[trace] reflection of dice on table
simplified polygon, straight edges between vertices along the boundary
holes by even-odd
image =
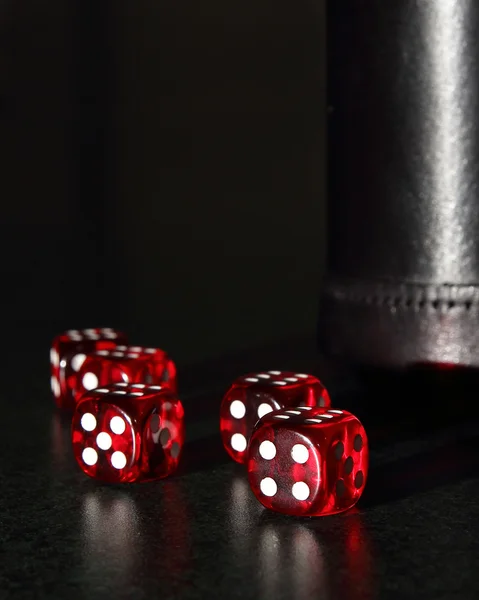
[[[351,508],[361,496],[367,478],[369,453],[366,432],[357,418],[347,411],[335,409],[322,409],[299,406],[294,409],[284,409],[268,414],[256,425],[249,444],[247,469],[251,488],[258,499],[266,507],[283,513],[300,516],[317,516],[337,513]]]
[[[77,373],[81,367],[87,355],[97,350],[102,351],[115,350],[118,344],[126,344],[127,340],[125,335],[111,328],[92,328],[81,330],[70,330],[56,337],[53,342],[50,352],[51,376],[51,386],[58,408],[73,408],[78,393],[76,389]]]
[[[96,388],[106,386],[111,383],[141,383],[161,385],[176,391],[177,383],[175,365],[163,350],[155,348],[147,348],[136,346],[119,346],[109,350],[98,350],[86,356],[76,374],[76,400],[78,401],[84,393]]]
[[[328,393],[323,385],[316,377],[307,374],[281,371],[267,371],[245,375],[235,380],[222,400],[220,411],[220,427],[224,447],[230,456],[237,462],[242,463],[246,462],[246,449],[253,428],[258,420],[273,410],[301,405],[316,407],[330,407],[330,399]]]
[[[88,392],[76,406],[72,423],[72,439],[74,455],[82,470],[91,477],[113,483],[141,481],[163,478],[172,473],[177,467],[184,441],[184,411],[181,402],[169,388],[156,385],[117,383]]]

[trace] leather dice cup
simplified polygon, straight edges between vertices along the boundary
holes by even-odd
[[[442,363],[479,366],[479,3],[468,0],[432,0],[428,2],[408,2],[376,0],[330,0],[327,9],[328,45],[328,268],[322,292],[319,322],[319,346],[324,353],[360,364],[400,367],[420,363]]]

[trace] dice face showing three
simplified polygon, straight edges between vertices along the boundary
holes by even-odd
[[[326,389],[316,377],[301,373],[274,371],[267,371],[254,374],[248,374],[237,379],[232,385],[222,400],[220,411],[220,427],[223,444],[229,455],[238,463],[245,463],[247,458],[247,445],[254,427],[258,420],[272,411],[284,408],[290,408],[300,405],[311,407],[329,407],[331,403]]]
[[[351,508],[361,496],[367,477],[369,458],[368,443],[365,430],[359,420],[348,411],[333,409],[321,409],[298,405],[295,409],[274,411],[266,416],[256,425],[249,444],[247,467],[250,485],[256,497],[267,508],[290,515],[301,516],[331,515]]]
[[[81,366],[76,373],[75,394],[77,402],[84,393],[99,387],[104,387],[111,383],[142,383],[159,385],[168,387],[173,391],[177,390],[176,369],[174,363],[163,350],[152,348],[145,348],[137,346],[119,346],[115,348],[98,350],[86,356]]]
[[[92,328],[81,330],[70,330],[56,337],[53,342],[50,352],[51,376],[51,387],[58,407],[69,409],[73,408],[79,394],[76,388],[77,380],[77,373],[85,360],[86,355],[97,350],[114,350],[118,344],[123,344],[127,343],[125,335],[111,328]]]
[[[72,439],[74,455],[81,469],[88,475],[96,479],[111,483],[139,482],[163,478],[171,474],[177,468],[184,441],[184,411],[181,402],[170,389],[157,385],[116,383],[88,392],[78,403],[75,409],[72,422]]]

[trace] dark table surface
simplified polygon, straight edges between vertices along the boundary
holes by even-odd
[[[477,396],[476,375],[460,375],[452,385],[448,374],[433,378],[378,373],[355,379],[324,364],[309,345],[298,342],[184,369],[180,374],[187,419],[188,440],[179,472],[169,479],[148,484],[117,486],[101,485],[80,472],[72,456],[68,416],[55,411],[49,388],[48,348],[24,357],[21,365],[17,355],[6,359],[2,376],[0,427],[0,598],[178,598],[305,599],[441,598],[479,599],[479,422],[473,401]],[[361,418],[369,434],[371,450],[370,477],[364,494],[356,509],[342,515],[312,519],[297,519],[265,511],[252,495],[242,468],[228,460],[218,436],[218,402],[232,376],[257,369],[300,368],[320,375],[330,389],[334,405],[351,409]]]

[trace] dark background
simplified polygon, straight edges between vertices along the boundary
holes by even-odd
[[[312,1],[159,1],[32,0],[0,3],[0,137],[1,159],[0,275],[2,282],[2,308],[11,342],[20,350],[26,336],[30,348],[46,349],[52,336],[67,327],[117,326],[125,329],[135,343],[155,344],[168,349],[179,364],[190,364],[296,336],[314,338],[324,250],[324,42],[322,2]]]

